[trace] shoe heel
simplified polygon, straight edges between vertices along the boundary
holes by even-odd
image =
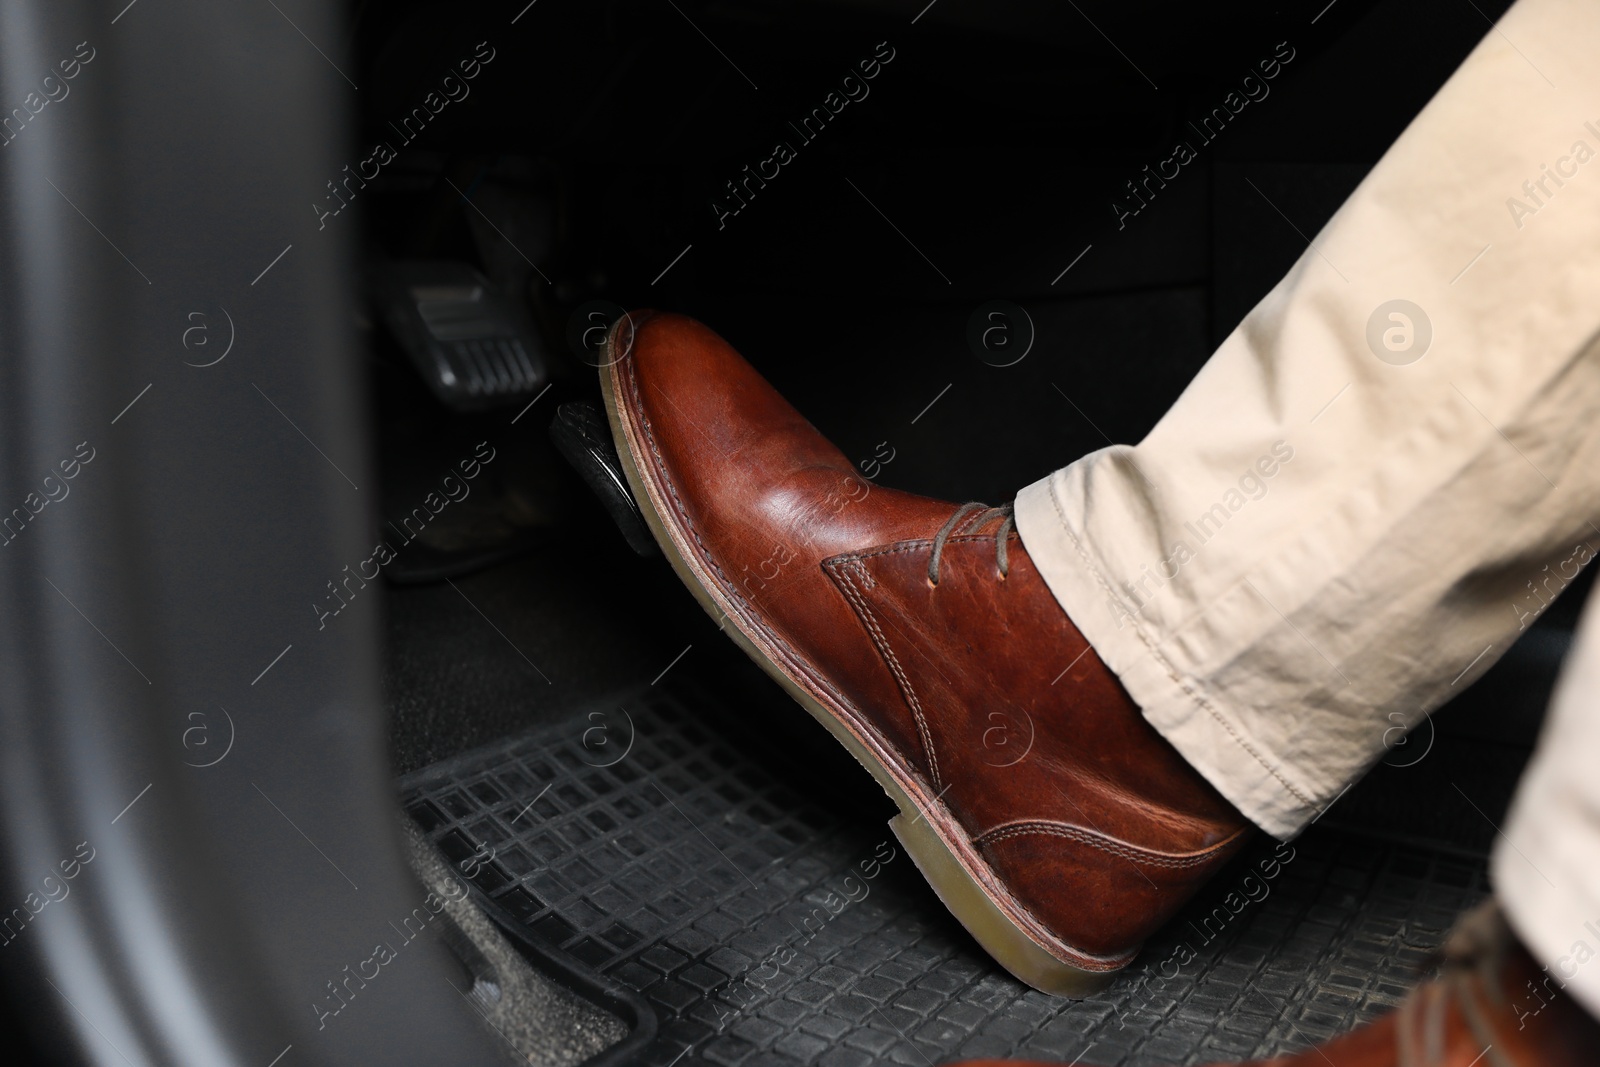
[[[889,821],[889,826],[914,863],[948,909],[988,953],[1017,979],[1042,992],[1076,1000],[1109,987],[1120,971],[1090,971],[1065,963],[1047,951],[1009,919],[970,877],[926,819],[903,811]]]

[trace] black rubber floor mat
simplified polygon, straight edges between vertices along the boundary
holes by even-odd
[[[1222,874],[1152,943],[1112,990],[1074,1003],[1031,991],[997,968],[947,913],[882,823],[805,795],[772,769],[783,758],[707,725],[693,700],[654,690],[623,704],[579,713],[571,721],[416,772],[400,781],[406,808],[481,891],[533,933],[649,999],[659,1016],[659,1031],[639,1062],[658,1067],[693,1064],[849,1067],[884,1061],[921,1067],[970,1056],[1017,1056],[1101,1065],[1186,1065],[1272,1055],[1308,1046],[1374,1017],[1400,1001],[1458,913],[1488,894],[1483,859],[1392,844],[1317,827],[1290,846],[1263,841]]]

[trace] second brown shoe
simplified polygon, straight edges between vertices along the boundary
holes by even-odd
[[[956,505],[887,489],[869,482],[720,337],[692,319],[637,311],[614,326],[601,379],[609,417],[631,488],[667,558],[704,607],[727,626],[737,642],[868,769],[901,809],[890,826],[945,904],[992,956],[1020,980],[1046,992],[1077,997],[1102,987],[1134,958],[1142,942],[1242,846],[1250,826],[1148,723],[1055,600],[1018,539],[1007,508]]]
[[[1493,900],[1464,915],[1440,952],[1441,976],[1418,986],[1397,1009],[1356,1030],[1298,1054],[1261,1061],[1211,1067],[1582,1067],[1595,1064],[1600,1043],[1600,1023],[1565,991],[1565,983],[1540,964],[1516,938]],[[965,1061],[949,1067],[1052,1067],[1037,1061]]]

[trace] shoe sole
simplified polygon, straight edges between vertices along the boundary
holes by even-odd
[[[1055,939],[1003,887],[1001,880],[976,852],[938,797],[923,797],[921,786],[872,751],[867,730],[852,723],[865,717],[829,707],[796,675],[727,598],[681,542],[678,526],[665,520],[655,480],[645,477],[634,459],[638,431],[619,405],[615,377],[621,360],[610,361],[614,328],[605,349],[608,362],[599,369],[605,406],[622,467],[640,509],[661,550],[680,578],[712,619],[725,619],[733,625],[725,628],[736,644],[854,756],[900,809],[888,825],[941,901],[990,956],[1020,981],[1045,993],[1078,999],[1108,987],[1133,957],[1108,959],[1084,953]]]

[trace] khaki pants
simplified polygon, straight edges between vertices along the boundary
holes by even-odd
[[[1588,0],[1521,0],[1477,47],[1315,239],[1291,271],[1237,328],[1142,443],[1095,452],[1020,492],[1015,507],[1019,533],[1056,597],[1162,733],[1245,814],[1277,837],[1296,835],[1380,757],[1400,724],[1413,725],[1487,669],[1600,545],[1600,8]],[[1600,926],[1600,609],[1590,605],[1537,754],[1493,855],[1492,878],[1513,927],[1594,1013],[1600,1008]]]

